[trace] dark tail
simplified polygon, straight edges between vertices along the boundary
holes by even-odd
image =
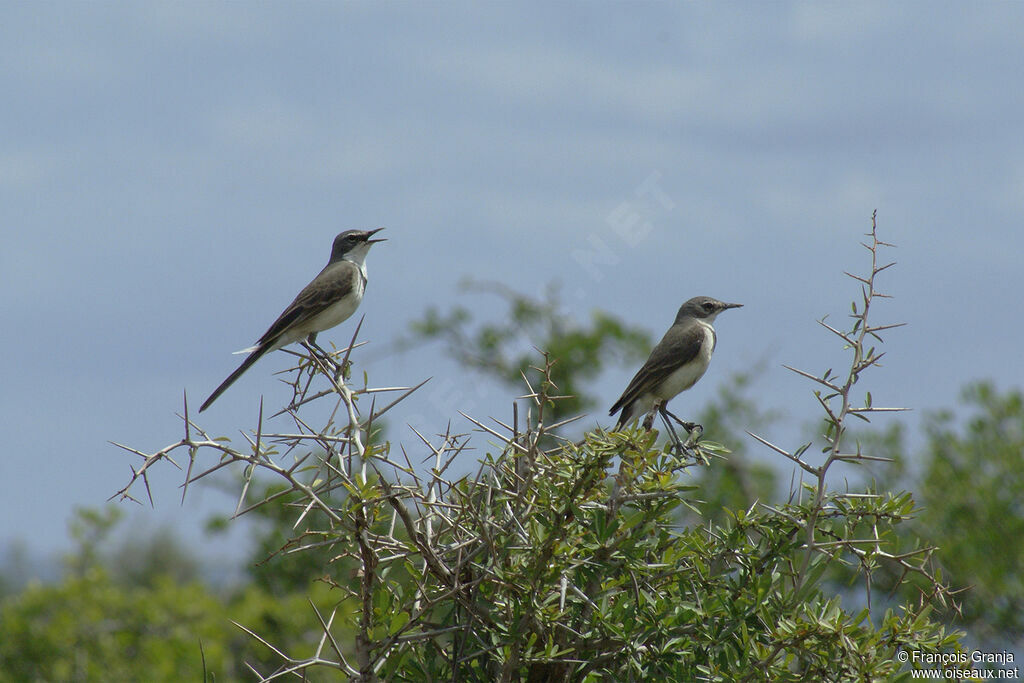
[[[612,416],[621,408],[621,410],[614,431],[620,431],[627,421],[626,417],[630,411],[630,406],[626,405],[622,405],[618,402],[609,410],[609,415]]]
[[[261,346],[249,354],[239,367],[220,384],[200,407],[199,412],[203,412],[247,370],[260,358],[271,349],[271,345],[267,344]]]

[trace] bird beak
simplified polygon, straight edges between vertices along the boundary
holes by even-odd
[[[734,308],[744,307],[743,306],[743,304],[737,303],[728,303],[724,305],[723,310]]]
[[[367,232],[367,243],[370,244],[386,241],[388,240],[386,238],[374,239],[368,239],[378,232],[385,228],[381,227]]]

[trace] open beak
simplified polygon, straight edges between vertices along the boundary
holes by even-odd
[[[386,241],[388,240],[386,238],[374,239],[368,239],[385,228],[381,227],[370,231],[368,231],[368,236],[367,243],[371,244]]]

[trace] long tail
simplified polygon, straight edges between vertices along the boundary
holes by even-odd
[[[258,347],[249,354],[239,367],[222,382],[205,401],[200,408],[199,412],[203,412],[247,370],[260,358],[272,348],[270,344],[266,344]]]
[[[621,410],[615,429],[617,431],[621,430],[630,420],[633,406],[630,404],[621,406]],[[614,415],[614,410],[609,413]]]

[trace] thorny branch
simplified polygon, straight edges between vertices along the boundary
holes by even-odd
[[[910,509],[909,499],[895,501],[874,493],[829,493],[827,478],[830,470],[837,462],[858,463],[890,460],[862,452],[859,442],[854,452],[843,452],[850,416],[868,421],[871,414],[898,412],[906,409],[874,406],[870,392],[865,394],[863,406],[855,406],[854,389],[863,372],[878,365],[884,354],[877,351],[872,341],[882,343],[881,332],[900,327],[905,323],[874,325],[869,321],[872,305],[877,299],[892,298],[877,288],[878,276],[896,263],[880,263],[880,250],[895,246],[879,239],[875,211],[867,242],[861,243],[870,254],[870,270],[866,277],[844,273],[860,284],[860,298],[851,305],[850,328],[843,331],[820,319],[819,324],[842,341],[850,353],[849,366],[844,376],[836,376],[830,368],[820,375],[785,365],[792,372],[819,385],[813,393],[826,418],[822,450],[826,459],[816,466],[806,455],[813,443],[806,443],[792,453],[758,435],[747,432],[754,439],[791,461],[813,479],[810,500],[797,509],[790,505],[762,507],[774,514],[794,521],[793,533],[802,532],[804,538],[802,558],[794,569],[794,593],[799,595],[805,584],[813,580],[814,557],[821,556],[825,565],[846,555],[858,562],[865,581],[866,603],[870,609],[872,598],[871,573],[880,561],[895,563],[904,573],[916,573],[925,577],[935,599],[942,603],[950,592],[939,580],[929,564],[933,548],[920,548],[904,553],[890,553],[883,549],[887,541],[879,535],[878,526],[886,520],[905,516]],[[869,527],[870,537],[859,539],[823,528],[821,521],[833,518],[847,522],[847,532],[864,525]],[[852,509],[847,503],[854,500],[872,507],[868,512]]]
[[[867,277],[852,276],[862,288],[849,331],[820,322],[852,351],[850,366],[844,377],[793,370],[817,385],[815,396],[828,418],[822,464],[807,459],[809,443],[791,452],[759,436],[753,437],[795,464],[816,482],[809,500],[774,506],[758,504],[736,514],[734,526],[676,530],[667,521],[689,488],[675,476],[687,468],[710,463],[724,448],[702,441],[699,429],[677,448],[658,448],[656,432],[596,430],[575,441],[558,432],[578,418],[555,420],[553,407],[563,393],[551,378],[554,360],[542,352],[534,382],[523,376],[528,391],[512,404],[512,420],[466,418],[497,448],[482,458],[477,472],[457,478],[448,474],[470,446],[469,436],[451,431],[429,436],[411,428],[426,456],[419,463],[404,448],[375,440],[374,422],[423,385],[384,388],[354,387],[346,375],[356,336],[346,348],[329,353],[308,345],[288,372],[293,393],[288,407],[267,419],[286,418],[290,428],[267,431],[261,403],[258,423],[241,448],[209,435],[192,420],[185,400],[182,439],[152,453],[120,445],[135,458],[129,483],[113,497],[139,502],[138,487],[153,501],[149,477],[154,466],[183,452],[188,458],[182,489],[223,469],[245,471],[235,517],[283,500],[295,510],[295,535],[280,552],[295,553],[323,547],[355,568],[352,579],[325,578],[345,596],[329,613],[312,607],[323,632],[312,656],[297,659],[244,626],[238,625],[279,657],[282,665],[270,673],[253,672],[263,681],[305,676],[311,667],[330,667],[357,681],[418,680],[402,662],[443,661],[454,680],[562,680],[578,680],[628,657],[648,663],[654,651],[627,629],[613,628],[615,610],[653,609],[645,637],[663,628],[666,657],[681,657],[678,642],[690,642],[708,626],[700,596],[716,594],[724,608],[758,609],[766,605],[756,581],[783,575],[794,601],[807,597],[822,564],[843,559],[861,567],[870,599],[870,574],[877,561],[885,561],[925,576],[935,591],[942,590],[927,566],[930,548],[893,553],[883,547],[878,527],[903,518],[910,501],[873,494],[827,493],[826,474],[834,463],[878,460],[844,444],[848,419],[895,409],[854,405],[853,390],[861,374],[883,358],[869,343],[896,325],[871,326],[867,313],[877,298],[876,277],[893,264],[878,265],[879,241],[873,221],[868,245],[872,269]],[[794,649],[769,628],[761,635],[754,678]],[[285,483],[285,489],[251,501],[257,472]],[[741,617],[742,629],[735,625],[714,634],[709,650],[759,620]],[[324,422],[312,425],[312,406],[327,408]],[[695,618],[667,618],[690,610]]]

